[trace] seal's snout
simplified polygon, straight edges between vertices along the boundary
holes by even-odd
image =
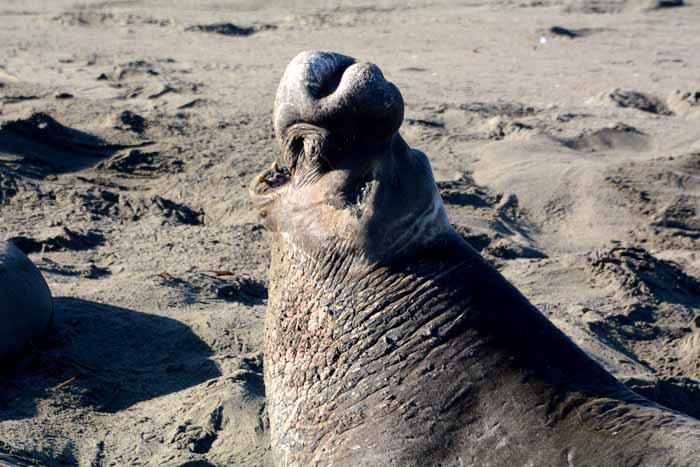
[[[274,122],[277,138],[283,147],[288,137],[288,131],[291,126],[301,123],[317,126],[328,130],[334,138],[347,141],[382,141],[391,137],[402,124],[404,107],[402,97],[397,87],[385,79],[379,67],[373,64],[357,62],[352,58],[335,52],[301,52],[289,64],[280,83],[275,100]]]

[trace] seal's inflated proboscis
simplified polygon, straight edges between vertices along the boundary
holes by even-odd
[[[254,179],[250,195],[273,239],[265,345],[265,379],[274,455],[278,466],[390,467],[467,466],[483,467],[544,466],[700,466],[700,422],[654,404],[632,393],[568,339],[451,229],[425,154],[409,147],[398,133],[404,115],[400,91],[373,65],[328,52],[303,52],[292,61],[283,76],[275,103],[274,124],[284,158]]]

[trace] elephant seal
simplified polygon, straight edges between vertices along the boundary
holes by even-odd
[[[41,273],[25,254],[10,242],[0,241],[0,367],[11,364],[16,357],[32,343],[38,341],[44,336],[52,321],[53,313],[53,303],[50,290]]]
[[[450,225],[426,156],[407,145],[398,132],[404,114],[401,94],[374,65],[328,52],[304,52],[292,60],[281,81],[274,106],[274,124],[283,159],[252,180],[251,198],[271,236],[272,261],[265,338],[265,378],[273,453],[277,466],[400,467],[474,466],[480,467],[700,466],[700,422],[655,404],[631,392],[581,350],[459,236]]]

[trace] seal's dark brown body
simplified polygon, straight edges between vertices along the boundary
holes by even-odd
[[[0,367],[11,365],[26,348],[38,342],[47,332],[53,317],[53,302],[49,288],[40,272],[25,254],[12,244],[4,241],[0,241]]]
[[[303,129],[287,110],[275,124],[293,170],[287,182],[270,189],[253,184],[253,199],[272,234],[272,261],[265,347],[265,377],[275,459],[279,466],[389,467],[486,466],[700,466],[700,422],[660,407],[632,393],[570,341],[452,230],[448,223],[425,156],[407,146],[396,132],[397,96],[376,69],[346,76],[351,60],[326,60],[330,54],[304,53],[301,68],[290,65],[282,83],[317,79],[340,80],[348,90],[357,76],[379,89],[372,94],[389,100],[385,129],[368,138],[348,137],[353,128],[344,119],[343,138],[333,139],[335,127],[323,128],[322,117]],[[301,101],[290,106],[313,113],[314,102]],[[353,106],[353,99],[335,96],[340,105]],[[324,73],[313,73],[315,61],[324,63]],[[295,99],[295,93],[281,92],[282,99]],[[361,119],[361,108],[348,115]],[[342,89],[332,82],[323,88]]]
[[[298,258],[284,246],[275,246],[266,342],[266,379],[274,441],[280,465],[347,466],[629,466],[693,466],[700,458],[700,425],[691,419],[663,410],[629,391],[566,338],[456,235],[446,235],[421,250],[389,264],[367,264],[361,259],[332,250],[315,262]]]

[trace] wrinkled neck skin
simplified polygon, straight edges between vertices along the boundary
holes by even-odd
[[[469,317],[468,299],[456,290],[440,286],[441,282],[469,266],[469,259],[435,258],[428,261],[411,254],[384,264],[376,262],[340,242],[317,250],[313,256],[278,235],[273,243],[266,345],[266,381],[271,420],[273,447],[277,454],[278,465],[288,466],[327,465],[358,465],[358,450],[390,454],[398,460],[417,451],[429,451],[429,433],[433,430],[454,431],[461,425],[456,417],[441,424],[439,414],[470,395],[465,389],[469,387],[460,362],[480,346],[463,338]],[[433,403],[428,406],[424,403],[428,387],[419,381],[438,377],[445,384],[432,394]],[[430,243],[442,241],[437,237],[423,247],[428,255]],[[405,422],[397,425],[397,413]],[[365,465],[390,465],[378,462]],[[343,464],[343,457],[353,460]]]
[[[632,394],[568,340],[450,229],[423,242],[414,241],[401,257],[377,262],[339,242],[318,245],[312,255],[284,239],[280,232],[273,234],[271,285],[266,327],[265,377],[276,466],[388,467],[546,465],[566,465],[567,459],[585,460],[568,465],[655,465],[673,454],[664,435],[689,440],[685,421]],[[658,434],[661,447],[651,463],[630,463],[629,450],[642,449]]]
[[[356,143],[345,149],[343,157],[333,161],[333,170],[320,174],[314,169],[315,165],[305,159],[305,166],[297,170],[297,175],[290,183],[289,194],[274,197],[266,210],[265,225],[272,232],[274,243],[285,243],[288,250],[295,253],[298,260],[313,264],[328,254],[344,255],[354,259],[354,263],[378,263],[385,264],[427,244],[434,238],[452,231],[427,158],[423,153],[408,146],[398,133],[383,143]],[[317,143],[307,135],[305,152],[310,155],[321,151],[322,143]]]

